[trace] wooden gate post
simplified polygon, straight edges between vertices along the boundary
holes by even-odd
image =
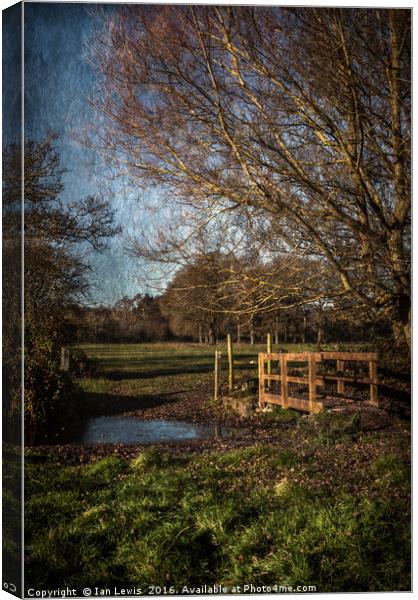
[[[288,392],[287,369],[287,358],[285,354],[280,355],[281,375],[281,400],[282,408],[284,409],[288,408]]]
[[[271,384],[271,380],[269,376],[271,375],[271,360],[268,360],[267,365],[267,371],[268,375],[267,380],[268,386],[269,388]],[[267,335],[267,353],[270,354],[272,353],[271,336],[270,332]]]
[[[345,392],[345,384],[343,380],[338,379],[337,382],[337,393],[342,394],[342,396]],[[341,371],[344,375],[344,361],[342,360],[337,360],[337,371]]]
[[[309,355],[309,409],[310,413],[318,412],[317,408],[316,397],[316,358],[314,352]]]
[[[369,361],[369,376],[371,381],[370,386],[370,403],[375,406],[379,406],[378,397],[378,391],[377,382],[378,384],[377,375],[377,361]]]
[[[60,366],[60,370],[67,372],[70,370],[70,351],[68,347],[61,347]]]
[[[258,358],[258,364],[259,386],[259,408],[261,409],[265,408],[266,404],[264,397],[265,385],[264,376],[265,378],[264,367],[264,355],[261,353],[259,353]]]
[[[233,352],[232,339],[231,334],[227,334],[227,338],[228,358],[229,373],[228,384],[229,390],[232,391],[234,382],[233,365]]]
[[[218,401],[219,395],[219,388],[221,369],[221,351],[215,351],[215,359],[214,380],[214,402]]]

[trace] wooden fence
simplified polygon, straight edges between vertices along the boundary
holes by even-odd
[[[377,353],[341,352],[308,352],[304,353],[259,353],[259,407],[264,408],[267,403],[280,405],[284,408],[292,408],[316,414],[326,406],[326,400],[320,400],[317,396],[317,386],[322,386],[327,382],[336,382],[338,395],[343,396],[345,392],[345,384],[368,384],[370,388],[369,403],[378,407],[377,388],[378,384],[377,373],[377,365],[378,357]],[[350,376],[344,373],[346,362],[358,362],[368,362],[369,370],[369,377],[362,377]],[[288,375],[289,363],[308,363],[308,377]],[[288,383],[292,383],[309,386],[307,398],[293,396],[289,395]],[[336,374],[318,373],[318,365],[325,361],[336,361]],[[279,382],[280,394],[273,393],[269,388],[272,381]],[[271,361],[277,361],[280,365],[280,374],[273,374],[271,367]],[[266,361],[269,366],[266,374],[265,365]],[[266,381],[269,387],[266,391]]]

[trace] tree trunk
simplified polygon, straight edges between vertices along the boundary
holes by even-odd
[[[241,340],[241,330],[240,323],[241,322],[237,321],[237,344],[240,344]]]
[[[389,248],[391,260],[393,267],[393,277],[397,284],[396,297],[393,302],[394,306],[392,323],[397,323],[394,328],[394,333],[395,337],[401,336],[400,342],[405,344],[409,352],[411,351],[411,313],[410,278],[408,270],[405,266],[406,260],[401,232],[396,230],[391,232],[389,239]]]
[[[403,331],[405,343],[408,350],[408,353],[411,353],[411,343],[412,345],[411,336],[411,328],[410,311],[408,317],[402,324]]]
[[[278,314],[276,314],[275,319],[274,341],[274,344],[277,345],[279,344],[279,318]]]
[[[317,318],[317,345],[320,346],[320,345],[323,341],[323,332],[324,334],[323,325],[323,308],[321,304],[320,303]]]
[[[199,344],[202,344],[203,342],[202,329],[202,325],[200,322],[198,325],[198,334]]]
[[[253,345],[254,345],[254,333],[253,324],[253,320],[251,317],[250,324],[250,344]]]
[[[404,347],[410,354],[411,350],[411,306],[410,297],[402,294],[399,299],[397,308],[395,309],[393,318],[392,319],[392,329],[396,345],[400,347]]]
[[[304,313],[303,318],[303,322],[302,339],[302,343],[305,344],[306,344],[307,336],[307,320],[306,313]]]
[[[211,345],[215,345],[215,336],[213,327],[211,326],[209,329],[208,336],[209,344]]]

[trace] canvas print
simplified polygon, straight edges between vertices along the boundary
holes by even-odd
[[[410,494],[411,214],[411,9],[365,7],[23,2],[3,12],[3,590],[23,598],[51,598],[405,591],[411,590]]]

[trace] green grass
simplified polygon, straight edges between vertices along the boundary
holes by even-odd
[[[28,585],[45,589],[58,586],[81,588],[85,586],[135,585],[146,589],[148,585],[183,587],[215,582],[233,586],[249,582],[259,585],[316,585],[318,591],[369,591],[410,589],[409,568],[408,471],[401,460],[379,459],[362,475],[369,484],[367,492],[353,496],[336,487],[331,495],[326,487],[296,484],[293,475],[301,459],[293,450],[257,445],[246,449],[198,456],[177,456],[154,449],[147,450],[130,462],[111,457],[83,467],[64,467],[52,459],[44,464],[28,459],[26,488],[27,556],[26,574]],[[398,496],[394,503],[389,481],[396,481]]]
[[[270,411],[263,413],[262,417],[264,421],[271,422],[286,424],[291,424],[295,423],[300,420],[301,415],[298,411],[291,409],[284,409],[279,406],[273,406]]]
[[[259,444],[228,451],[215,451],[205,454],[175,454],[151,448],[128,460],[111,456],[86,465],[67,466],[58,455],[46,455],[35,449],[27,451],[25,480],[26,558],[26,586],[44,589],[93,586],[137,586],[147,591],[149,585],[182,587],[216,583],[226,585],[315,585],[319,592],[410,590],[410,546],[408,434],[401,424],[391,432],[359,432],[357,423],[320,414],[314,422],[299,418],[298,412],[278,409],[262,416],[272,424],[287,424],[278,428],[275,444]],[[96,359],[99,365],[98,377],[82,380],[86,414],[121,410],[127,399],[135,406],[164,393],[193,388],[200,390],[212,381],[214,349],[191,344],[83,345],[89,357]],[[237,374],[250,377],[256,374],[257,353],[265,347],[243,345],[235,350]],[[294,351],[309,348],[293,346]]]
[[[20,587],[21,559],[22,550],[21,537],[22,508],[21,495],[22,491],[21,487],[22,475],[22,460],[21,451],[16,448],[8,447],[4,443],[2,454],[2,528],[3,572],[7,574],[9,581],[14,582],[17,587],[17,593],[20,593]]]
[[[212,384],[214,364],[214,346],[180,343],[165,343],[163,344],[108,344],[80,345],[81,349],[98,364],[98,373],[95,377],[79,380],[83,391],[83,409],[86,414],[99,414],[137,407],[139,401],[144,406],[153,398],[177,391],[194,389],[199,391]],[[234,346],[234,373],[237,380],[257,376],[258,353],[266,350],[266,345],[239,344]],[[307,344],[281,344],[280,348],[285,348],[294,352],[313,350],[315,346]],[[220,344],[215,348],[222,351],[223,361],[223,383],[227,383],[227,351],[226,344]],[[279,348],[273,345],[273,351]]]

